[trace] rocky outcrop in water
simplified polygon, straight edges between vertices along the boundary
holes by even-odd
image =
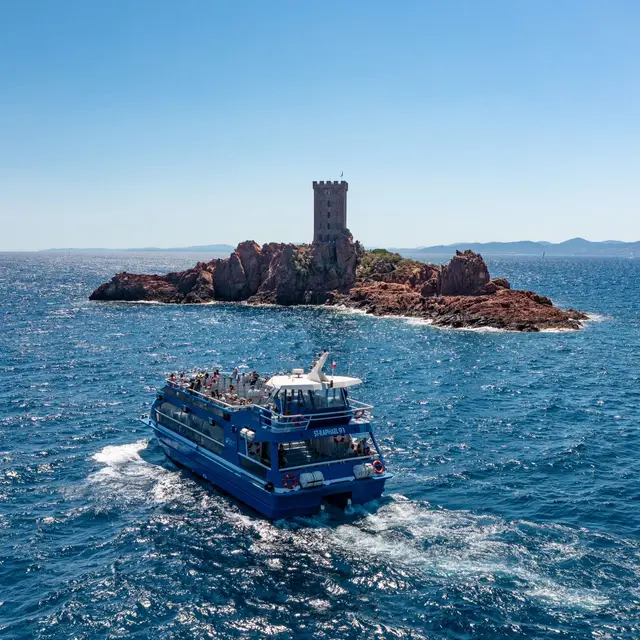
[[[124,272],[116,275],[108,282],[98,287],[90,296],[90,300],[157,301],[167,303],[199,303],[213,301],[248,301],[252,303],[269,303],[285,305],[324,303],[330,291],[346,292],[355,282],[357,263],[364,250],[348,233],[329,243],[315,243],[311,245],[268,243],[262,246],[252,241],[241,242],[229,258],[200,263],[187,271],[162,275],[141,275]]]
[[[361,310],[379,316],[394,315],[422,318],[435,325],[462,328],[485,327],[522,331],[538,331],[542,329],[579,329],[587,318],[585,314],[572,310],[563,310],[553,306],[551,300],[534,292],[512,290],[508,281],[502,278],[491,279],[486,264],[481,256],[471,251],[457,252],[446,266],[427,265],[381,249],[366,253],[358,269],[358,281],[348,292],[332,294],[328,303]]]
[[[579,329],[586,315],[573,310],[564,311],[553,306],[549,299],[533,292],[512,290],[508,281],[501,278],[491,279],[483,257],[471,251],[457,252],[447,265],[437,266],[414,261],[384,250],[364,251],[348,232],[331,242],[297,246],[292,244],[270,243],[260,246],[251,240],[240,243],[229,258],[202,262],[187,271],[160,275],[118,274],[91,293],[91,300],[151,300],[168,303],[199,303],[211,301],[247,301],[252,304],[327,304],[359,309],[377,315],[396,315],[418,317],[440,326],[463,327],[487,327],[523,331],[558,328]]]
[[[471,296],[421,296],[419,292],[405,285],[383,282],[356,284],[347,294],[337,294],[331,297],[331,304],[362,310],[375,315],[384,316],[395,315],[421,318],[437,326],[447,326],[457,328],[479,328],[484,327],[531,332],[543,329],[579,329],[587,318],[585,314],[572,310],[563,310],[553,306],[549,299],[529,291],[523,291],[501,288],[494,293]]]
[[[454,295],[471,296],[481,294],[490,279],[487,267],[481,255],[468,250],[462,253],[458,251],[448,264],[442,267],[439,273],[437,294],[445,296]]]

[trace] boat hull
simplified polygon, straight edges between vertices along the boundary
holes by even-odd
[[[320,510],[323,503],[328,501],[341,503],[364,504],[381,496],[384,490],[385,476],[379,476],[360,480],[346,479],[342,482],[333,482],[317,488],[303,489],[299,486],[292,490],[273,489],[267,490],[265,482],[253,477],[223,460],[215,458],[190,441],[163,429],[149,421],[159,443],[167,457],[179,465],[185,467],[270,519],[279,519],[298,516],[307,516],[317,514]]]

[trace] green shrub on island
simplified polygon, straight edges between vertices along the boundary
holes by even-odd
[[[399,254],[383,249],[373,249],[364,253],[357,268],[357,279],[367,279],[396,271],[407,272],[411,271],[422,264],[412,259],[404,258]]]

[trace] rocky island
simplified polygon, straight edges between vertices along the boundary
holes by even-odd
[[[473,251],[457,252],[447,264],[440,266],[415,261],[381,249],[366,252],[345,228],[328,241],[316,241],[307,245],[268,243],[261,246],[252,241],[241,242],[228,258],[201,262],[189,270],[161,275],[120,273],[91,293],[90,300],[153,301],[168,303],[200,303],[216,301],[287,305],[338,305],[382,316],[394,315],[420,318],[439,326],[462,327],[485,327],[521,331],[538,331],[542,329],[579,329],[587,318],[585,314],[571,309],[563,310],[554,306],[549,298],[530,291],[513,290],[507,280],[500,278],[491,279],[484,258]]]

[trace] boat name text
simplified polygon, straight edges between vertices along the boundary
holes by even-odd
[[[316,429],[313,431],[314,437],[318,437],[336,435],[344,435],[347,431],[342,427],[334,428]]]

